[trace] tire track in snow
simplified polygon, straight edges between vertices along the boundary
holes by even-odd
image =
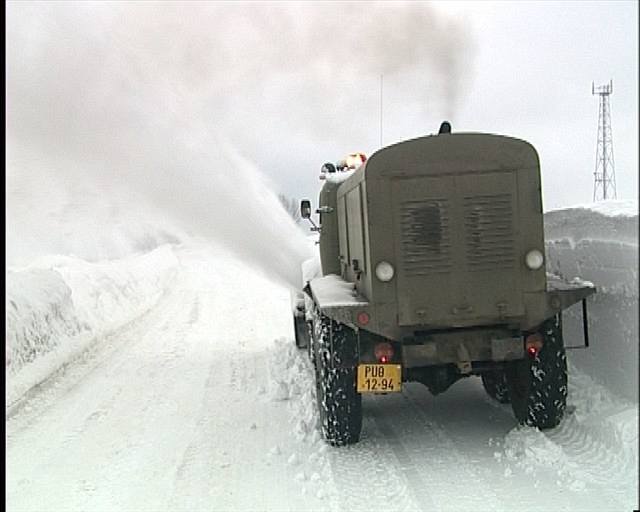
[[[198,292],[193,300],[189,316],[190,337],[198,340],[207,350],[207,372],[201,388],[193,393],[202,393],[194,423],[184,434],[186,444],[176,460],[171,486],[171,490],[164,509],[174,511],[210,510],[216,501],[216,495],[223,494],[223,489],[216,480],[221,478],[215,472],[226,467],[225,458],[227,454],[216,441],[215,433],[220,427],[219,409],[216,405],[227,392],[232,378],[232,369],[235,359],[232,354],[227,353],[222,366],[219,358],[213,355],[223,347],[216,347],[213,341],[224,331],[219,324],[222,319],[227,319],[231,311],[226,301],[219,301],[215,285],[207,288],[197,281],[197,274],[194,274],[193,288]],[[180,259],[191,259],[188,254]]]
[[[171,495],[167,502],[166,510],[177,511],[186,511],[211,509],[214,494],[220,490],[213,480],[212,467],[220,464],[219,456],[223,453],[205,433],[215,429],[210,407],[220,389],[216,384],[219,379],[219,369],[213,360],[210,365],[206,380],[203,384],[203,394],[200,403],[200,411],[195,425],[188,433],[188,444],[177,461],[175,473],[173,479]]]
[[[170,300],[158,305],[158,307],[145,322],[140,322],[129,325],[129,331],[120,331],[117,335],[121,337],[121,342],[114,346],[114,351],[109,353],[109,357],[101,358],[98,364],[90,368],[87,375],[109,367],[108,372],[118,376],[123,366],[130,364],[130,351],[135,351],[144,344],[148,342],[148,338],[154,338],[153,322],[149,321],[156,317],[171,317],[177,335],[183,335],[186,319],[185,313],[182,306],[188,297],[188,293],[183,290],[175,288],[170,292]],[[118,406],[119,399],[125,390],[125,384],[114,379],[114,386],[106,398],[96,403],[96,409],[86,415],[81,426],[73,431],[73,435],[66,439],[67,444],[74,442],[76,437],[81,436],[95,424],[109,414],[112,410]],[[184,345],[179,343],[177,350],[158,350],[157,355],[161,358],[163,367],[184,354]],[[152,376],[156,373],[153,370],[154,362],[151,360],[141,366],[138,372],[139,374],[145,372]],[[141,411],[146,411],[153,400],[149,400],[141,404]],[[73,386],[65,391],[65,395],[81,385],[81,381],[76,381]],[[167,328],[162,324],[159,329],[166,332]],[[155,398],[159,398],[159,394],[155,394]],[[142,353],[149,354],[149,350]]]
[[[216,470],[225,469],[228,465],[226,458],[228,454],[216,441],[215,433],[219,428],[219,407],[214,406],[233,384],[234,369],[239,365],[236,361],[237,355],[233,353],[226,354],[225,365],[219,365],[220,359],[214,356],[217,349],[209,340],[221,329],[205,322],[207,318],[226,317],[221,310],[214,293],[207,293],[196,300],[197,307],[193,305],[189,316],[192,330],[191,336],[201,340],[203,344],[210,346],[211,350],[206,378],[202,383],[200,404],[195,423],[185,434],[188,443],[176,462],[176,469],[173,477],[171,494],[167,502],[166,510],[179,511],[209,510],[216,501],[216,495],[223,493]],[[197,322],[201,317],[203,322]]]
[[[402,396],[404,400],[388,404],[375,414],[375,418],[383,433],[394,447],[394,453],[401,458],[404,469],[411,484],[411,490],[417,498],[433,504],[424,510],[458,511],[463,504],[465,509],[488,511],[506,511],[503,504],[492,490],[493,486],[491,482],[485,481],[480,470],[474,468],[474,463],[470,458],[463,455],[454,442],[446,433],[443,428],[435,423],[423,412],[421,404],[415,401],[411,387],[406,385]],[[380,405],[385,397],[379,397]]]
[[[387,441],[393,447],[393,453],[397,459],[400,467],[408,483],[408,489],[411,493],[415,503],[420,505],[416,510],[427,511],[436,510],[436,505],[429,490],[431,486],[422,478],[414,461],[395,432],[393,428],[379,411],[374,411],[372,415],[376,423],[378,430]]]
[[[302,495],[301,484],[293,478],[300,470],[298,463],[288,463],[289,454],[270,454],[275,445],[286,446],[290,435],[281,423],[289,402],[272,402],[264,399],[267,377],[267,358],[270,353],[264,345],[264,332],[273,329],[274,302],[260,300],[263,292],[254,286],[221,281],[212,287],[221,289],[215,294],[205,294],[199,310],[199,320],[192,330],[207,348],[202,361],[208,365],[207,376],[193,393],[201,399],[193,418],[194,427],[184,432],[186,442],[176,461],[165,510],[263,510],[296,511],[315,501],[313,497]],[[243,302],[227,300],[230,292],[247,303],[258,302],[251,316],[247,316],[246,307],[239,307]]]
[[[622,503],[632,503],[636,498],[637,481],[632,477],[637,474],[637,462],[632,453],[623,453],[620,443],[625,443],[616,438],[604,423],[611,410],[595,415],[588,413],[589,421],[584,422],[578,418],[574,401],[570,389],[569,404],[564,418],[558,427],[543,431],[515,427],[506,436],[504,453],[497,453],[500,457],[504,454],[509,474],[515,466],[535,488],[544,487],[548,495],[561,495],[567,492],[575,497],[570,508],[564,503],[558,503],[558,510],[580,509],[585,510],[606,510],[601,503],[606,503],[610,510],[624,510],[630,507]],[[538,503],[527,493],[522,495],[521,507],[525,510],[545,510],[545,506]],[[495,409],[510,415],[512,406],[499,403],[485,395],[483,400]],[[583,494],[587,490],[598,499],[590,499]]]
[[[597,486],[601,495],[610,497],[613,502],[618,502],[623,499],[628,502],[634,499],[637,485],[633,478],[634,470],[637,462],[630,453],[626,454],[619,452],[620,448],[615,446],[613,440],[599,439],[594,430],[584,426],[572,415],[565,419],[558,428],[544,433],[549,440],[560,447],[566,459],[557,467],[561,482],[571,485],[579,490],[589,487]],[[612,432],[602,432],[603,436]],[[621,502],[619,507],[624,508]]]
[[[337,511],[371,511],[406,512],[427,510],[413,496],[411,483],[403,470],[392,443],[380,435],[371,435],[376,431],[380,433],[375,420],[364,408],[363,432],[360,442],[355,445],[329,449],[327,454],[337,493]]]

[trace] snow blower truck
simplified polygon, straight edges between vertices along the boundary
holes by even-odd
[[[426,385],[432,394],[440,394],[461,378],[479,376],[488,395],[501,403],[510,403],[518,423],[545,429],[556,427],[565,413],[567,397],[567,364],[562,332],[562,310],[582,301],[584,344],[588,346],[586,298],[597,291],[591,283],[564,280],[546,272],[539,157],[533,146],[523,140],[491,134],[453,132],[445,121],[436,135],[425,136],[383,147],[367,159],[359,153],[336,165],[328,163],[321,168],[324,181],[319,197],[319,226],[313,222],[311,202],[302,200],[301,213],[319,232],[319,269],[313,275],[311,262],[303,264],[304,282],[293,306],[296,346],[307,349],[315,370],[318,408],[323,436],[331,446],[354,444],[360,439],[363,418],[362,395],[400,393],[404,383],[415,381]]]

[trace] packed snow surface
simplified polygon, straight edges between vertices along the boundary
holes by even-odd
[[[548,264],[570,279],[577,276],[594,282],[599,292],[590,302],[591,348],[570,350],[568,414],[558,428],[545,432],[517,426],[510,408],[488,399],[477,377],[465,379],[435,398],[421,384],[406,384],[400,394],[365,396],[362,442],[346,448],[330,448],[319,435],[313,371],[307,355],[294,346],[289,291],[225,251],[191,240],[118,259],[90,263],[74,257],[50,257],[24,268],[11,268],[8,274],[7,429],[7,509],[13,511],[65,510],[208,511],[250,510],[385,511],[618,511],[638,508],[638,401],[629,388],[638,371],[629,360],[637,360],[637,271],[628,252],[634,244],[592,239],[569,231],[548,242]],[[570,320],[564,330],[567,344],[578,344]]]

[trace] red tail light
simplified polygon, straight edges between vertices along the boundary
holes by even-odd
[[[536,358],[543,346],[543,336],[539,333],[533,333],[535,334],[528,335],[525,340],[525,349],[530,358]]]
[[[386,342],[382,342],[375,345],[374,352],[375,357],[379,362],[384,364],[389,362],[393,358],[394,352],[393,347],[390,343]]]

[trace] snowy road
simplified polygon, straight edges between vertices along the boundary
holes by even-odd
[[[240,263],[198,246],[175,249],[182,266],[174,282],[150,311],[103,338],[7,413],[7,509],[11,511],[195,511],[260,510],[511,511],[528,510],[630,511],[637,506],[637,407],[593,391],[592,383],[581,374],[571,378],[569,403],[574,412],[552,433],[517,429],[509,407],[488,400],[477,378],[459,382],[444,394],[433,398],[423,386],[407,385],[401,395],[365,397],[362,442],[352,447],[336,449],[324,445],[317,433],[312,373],[304,353],[294,349],[288,290],[274,285]]]

